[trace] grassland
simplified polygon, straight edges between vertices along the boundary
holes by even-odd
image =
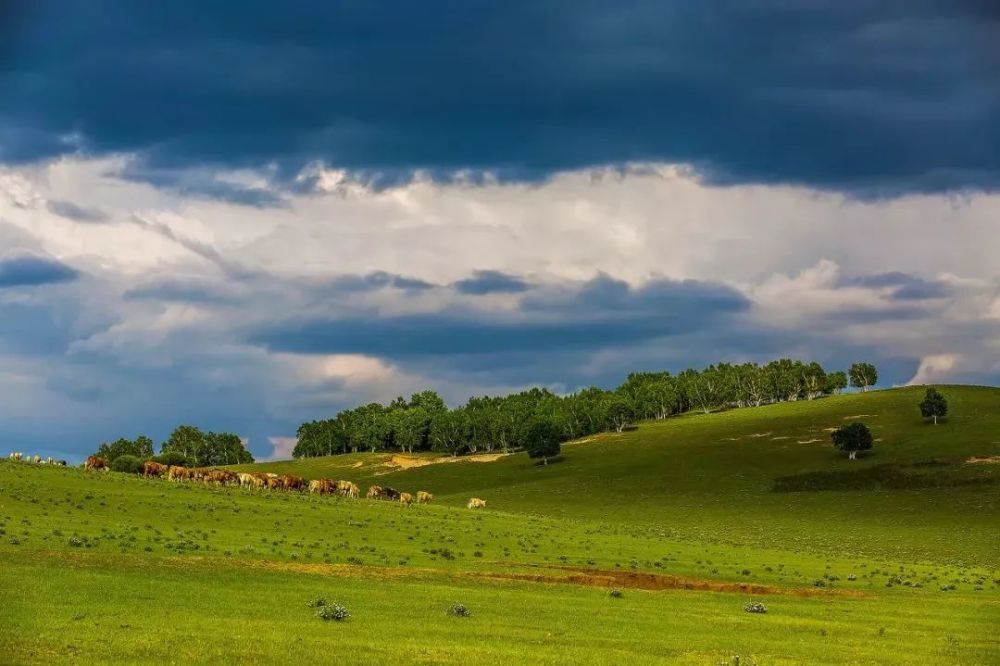
[[[343,663],[645,663],[718,664],[738,654],[762,664],[1000,664],[1000,554],[997,549],[1000,465],[967,461],[1000,455],[1000,389],[946,386],[953,416],[936,428],[916,418],[917,390],[903,389],[643,423],[638,430],[567,445],[561,461],[543,467],[518,454],[490,462],[437,463],[402,469],[387,456],[366,454],[255,465],[254,469],[339,478],[436,493],[436,504],[409,508],[387,503],[218,488],[3,462],[0,473],[0,663],[281,663],[325,657]],[[851,463],[829,448],[827,430],[854,416],[870,424],[879,440],[872,455]],[[343,602],[353,614],[347,622],[321,622],[305,604],[315,596]],[[487,498],[489,510],[474,513],[460,507],[471,494]],[[444,611],[456,601],[472,608],[472,618],[451,617]],[[742,612],[750,596],[768,605],[766,616]],[[620,599],[607,595],[612,586],[625,591]]]

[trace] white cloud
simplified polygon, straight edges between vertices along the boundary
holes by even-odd
[[[297,438],[288,436],[270,436],[267,441],[272,445],[272,450],[267,459],[275,460],[282,459],[288,459],[292,457],[292,453],[297,442]]]
[[[313,193],[284,193],[286,207],[263,209],[186,196],[117,177],[128,166],[128,157],[65,160],[24,168],[0,167],[0,250],[48,255],[83,272],[80,283],[46,291],[0,293],[0,306],[51,307],[50,320],[68,340],[64,354],[5,356],[18,378],[37,377],[22,397],[0,406],[0,422],[30,423],[43,403],[113,435],[126,422],[140,422],[161,391],[165,421],[217,413],[222,427],[243,418],[263,420],[268,430],[251,433],[263,444],[266,432],[288,432],[302,419],[328,415],[338,407],[436,386],[453,403],[472,393],[509,390],[530,381],[573,388],[567,373],[596,382],[620,369],[682,363],[708,353],[749,359],[760,353],[816,355],[850,348],[911,364],[895,378],[901,381],[920,363],[913,380],[1000,376],[1000,273],[1000,196],[977,194],[962,199],[917,195],[870,203],[786,186],[705,187],[684,168],[657,165],[628,172],[598,171],[560,174],[543,183],[437,184],[425,177],[400,187],[377,192],[319,164],[302,174],[299,185],[314,184]],[[469,296],[444,288],[337,292],[333,277],[385,271],[444,286],[482,269],[505,271],[548,285],[590,279],[600,272],[638,286],[655,276],[723,282],[742,291],[753,302],[749,312],[733,324],[752,328],[754,342],[741,346],[740,331],[702,331],[666,345],[653,342],[560,357],[511,372],[482,358],[476,368],[457,367],[446,354],[431,362],[392,361],[366,354],[302,355],[273,353],[246,341],[246,332],[271,322],[313,318],[362,317],[433,313],[446,309],[515,314],[522,296],[516,293]],[[893,298],[893,288],[865,286],[850,278],[894,271],[948,285],[949,296],[929,302]],[[101,388],[101,401],[78,406],[70,390],[55,396],[44,380],[52,377]],[[103,213],[101,221],[80,223],[52,212],[52,200]],[[208,174],[219,182],[263,188],[270,173],[241,172]],[[206,298],[172,300],[165,286]],[[0,324],[0,360],[6,352]]]
[[[909,385],[920,385],[940,382],[946,380],[949,374],[963,358],[960,354],[936,354],[922,358],[918,369],[916,373],[907,383]]]

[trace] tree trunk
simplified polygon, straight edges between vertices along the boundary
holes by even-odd
[[[543,457],[543,463],[546,467],[548,463],[547,458],[547,457]]]
[[[938,423],[938,417],[935,413],[935,415],[933,415],[933,421],[934,425],[937,425]]]
[[[856,451],[850,451],[849,454],[849,459],[852,460],[856,460]]]

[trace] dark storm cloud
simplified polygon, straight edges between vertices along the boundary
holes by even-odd
[[[101,223],[108,220],[108,215],[99,209],[80,206],[70,201],[58,200],[49,200],[46,204],[49,211],[62,217],[79,222]]]
[[[947,283],[929,280],[899,272],[889,272],[880,274],[850,278],[842,282],[846,285],[873,288],[888,288],[892,290],[892,298],[902,300],[917,300],[941,298],[949,296],[953,291]]]
[[[133,177],[181,189],[176,175],[193,166],[273,166],[274,181],[285,185],[311,159],[347,169],[377,187],[404,180],[419,168],[445,180],[461,170],[532,181],[561,170],[642,160],[692,164],[708,181],[723,183],[792,183],[867,195],[973,188],[996,189],[1000,183],[1000,56],[1000,23],[990,3],[925,0],[785,2],[486,2],[196,2],[147,3],[104,0],[64,2],[22,3],[0,29],[0,160],[19,163],[79,150],[87,154],[138,152]],[[189,191],[259,206],[281,204],[273,191],[212,183]]]
[[[529,288],[529,284],[519,277],[492,270],[482,270],[476,272],[468,278],[456,281],[452,285],[458,292],[470,295],[483,295],[493,293],[517,293],[525,291]]]
[[[361,275],[343,275],[329,280],[313,290],[321,292],[338,293],[365,292],[388,287],[408,291],[417,291],[434,288],[435,284],[415,278],[393,274],[382,271],[377,271]]]
[[[80,275],[76,270],[55,260],[36,256],[18,256],[20,257],[0,258],[0,289],[16,287],[28,287],[67,282],[74,280]]]
[[[280,322],[253,333],[250,340],[275,351],[302,353],[358,353],[395,358],[407,357],[554,351],[568,349],[591,350],[632,344],[718,325],[721,318],[746,310],[750,303],[739,292],[723,286],[691,281],[657,280],[637,289],[603,276],[591,282],[552,289],[546,287],[528,295],[518,312],[499,315],[451,307],[435,313],[379,317],[372,313],[341,318]]]

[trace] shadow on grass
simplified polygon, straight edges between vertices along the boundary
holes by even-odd
[[[771,492],[804,492],[857,490],[861,491],[878,490],[896,490],[995,485],[1000,483],[1000,476],[990,473],[970,473],[960,466],[937,460],[930,460],[907,465],[883,464],[852,470],[838,470],[811,472],[774,478]]]

